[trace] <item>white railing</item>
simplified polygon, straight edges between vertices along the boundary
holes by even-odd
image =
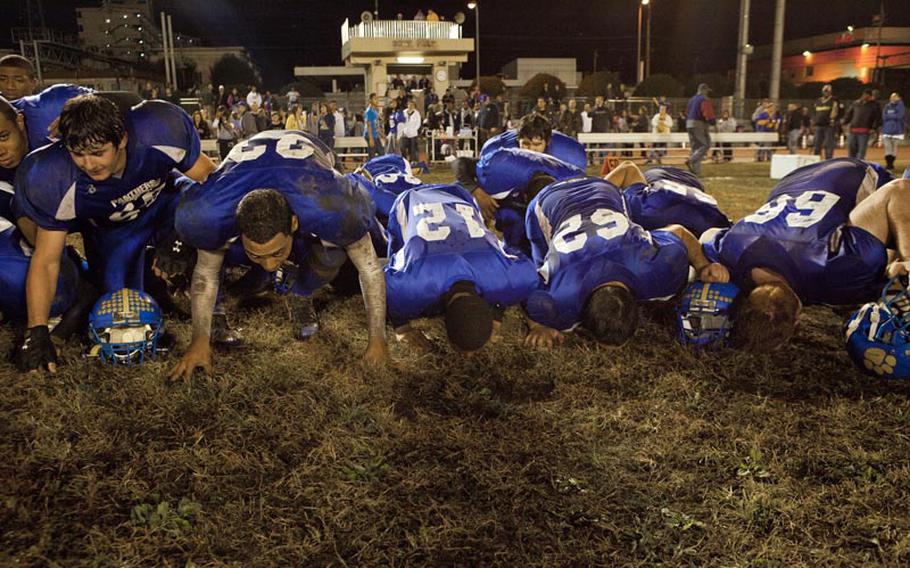
[[[351,38],[385,38],[408,39],[460,39],[462,35],[461,25],[451,22],[439,22],[400,20],[379,20],[364,22],[351,26],[346,19],[341,28],[342,44],[346,44]]]

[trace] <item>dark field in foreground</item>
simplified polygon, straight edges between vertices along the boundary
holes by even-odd
[[[536,566],[623,565],[812,566],[907,565],[910,561],[910,446],[908,386],[871,381],[854,371],[840,341],[841,316],[823,308],[810,309],[792,346],[772,355],[696,354],[675,344],[670,309],[651,309],[634,342],[613,351],[578,342],[551,354],[523,348],[524,320],[514,309],[506,317],[503,340],[468,360],[447,350],[439,321],[422,322],[439,347],[437,354],[417,359],[393,341],[391,368],[369,371],[358,362],[366,341],[361,300],[329,298],[322,314],[324,330],[311,344],[294,343],[282,298],[262,310],[235,314],[248,340],[246,349],[216,358],[216,376],[171,385],[165,377],[175,356],[135,369],[111,369],[78,358],[77,349],[57,377],[20,377],[4,362],[0,371],[0,565],[339,566]],[[772,185],[764,165],[705,166],[706,185],[732,217],[754,210]],[[13,334],[2,330],[0,349],[11,350]],[[185,342],[190,326],[177,322],[171,326]],[[425,181],[447,180],[442,170]]]

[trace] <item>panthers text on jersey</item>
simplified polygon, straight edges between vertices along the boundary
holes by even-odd
[[[542,278],[540,289],[531,294],[527,302],[528,315],[534,321],[555,329],[568,330],[577,324],[589,296],[597,287],[610,282],[624,283],[638,301],[667,299],[679,292],[686,284],[689,266],[686,248],[676,235],[663,231],[648,232],[628,218],[621,192],[614,185],[600,178],[588,177],[553,183],[542,190],[529,205],[526,217],[526,230],[531,243],[533,257]]]
[[[166,186],[166,178],[173,169],[188,171],[201,155],[199,137],[190,119],[181,108],[163,101],[147,101],[126,112],[125,125],[128,138],[126,168],[121,177],[111,177],[102,181],[94,181],[74,164],[62,142],[56,142],[29,154],[21,163],[15,182],[14,210],[18,216],[26,216],[47,230],[71,231],[88,222],[97,227],[133,221],[153,205]]]
[[[485,227],[480,211],[470,193],[461,186],[457,185],[429,185],[402,193],[394,203],[389,220],[389,263],[386,268],[388,310],[392,321],[399,325],[414,318],[433,315],[442,311],[441,299],[456,282],[467,281],[474,283],[479,295],[492,305],[507,306],[522,302],[537,287],[538,277],[533,263],[522,254],[506,249],[493,233]]]
[[[875,169],[860,161],[848,159],[835,159],[805,166],[790,173],[772,190],[766,203],[754,213],[736,222],[731,228],[706,232],[702,237],[703,250],[710,260],[722,263],[730,269],[732,279],[742,288],[751,287],[751,270],[756,267],[766,269],[783,277],[805,304],[841,304],[860,303],[876,297],[883,286],[887,256],[884,244],[865,230],[848,225],[849,215],[861,196],[873,192],[878,185],[878,175]]]
[[[344,176],[333,169],[331,154],[325,146],[309,134],[299,131],[266,131],[234,146],[225,160],[204,184],[196,185],[186,192],[178,208],[176,223],[178,233],[189,245],[205,250],[217,250],[239,235],[235,220],[237,205],[244,196],[256,189],[275,189],[286,198],[299,223],[299,232],[304,235],[312,235],[328,244],[344,247],[356,242],[369,231],[374,215],[374,208],[367,189],[357,181],[360,176]]]

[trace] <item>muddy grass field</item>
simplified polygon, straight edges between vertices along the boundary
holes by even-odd
[[[506,314],[503,339],[469,360],[447,349],[441,322],[421,322],[438,346],[436,354],[416,359],[403,346],[392,343],[393,366],[380,370],[365,369],[358,360],[366,344],[365,319],[360,299],[323,297],[321,334],[307,345],[293,341],[288,308],[280,297],[262,309],[233,314],[248,340],[245,350],[217,356],[215,376],[184,383],[167,382],[174,355],[136,369],[111,369],[81,358],[75,346],[58,376],[19,377],[8,363],[0,363],[0,560],[1,566],[679,566],[905,566],[910,564],[910,423],[909,386],[871,381],[854,370],[839,340],[842,316],[823,308],[809,309],[794,344],[780,352],[757,357],[731,351],[695,354],[674,343],[672,310],[651,307],[633,343],[612,351],[576,341],[553,354],[523,348],[524,319],[515,309]],[[732,218],[755,210],[772,185],[766,164],[705,166],[705,184]],[[11,351],[15,334],[0,330],[0,349]],[[183,345],[189,339],[189,324],[171,323]],[[424,181],[450,179],[442,168]]]

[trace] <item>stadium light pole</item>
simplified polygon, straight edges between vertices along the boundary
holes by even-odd
[[[475,51],[476,73],[476,82],[478,91],[481,91],[480,74],[480,62],[479,39],[479,0],[473,0],[467,3],[467,7],[475,12]]]
[[[651,50],[651,13],[652,7],[650,3],[647,3],[647,10],[646,37],[645,44],[645,60],[644,77],[646,78],[650,76]]]
[[[650,0],[640,0],[638,8],[637,42],[636,47],[636,77],[637,79],[636,84],[643,82],[643,66],[641,50],[642,34],[642,27],[643,11],[644,7],[649,5]]]

